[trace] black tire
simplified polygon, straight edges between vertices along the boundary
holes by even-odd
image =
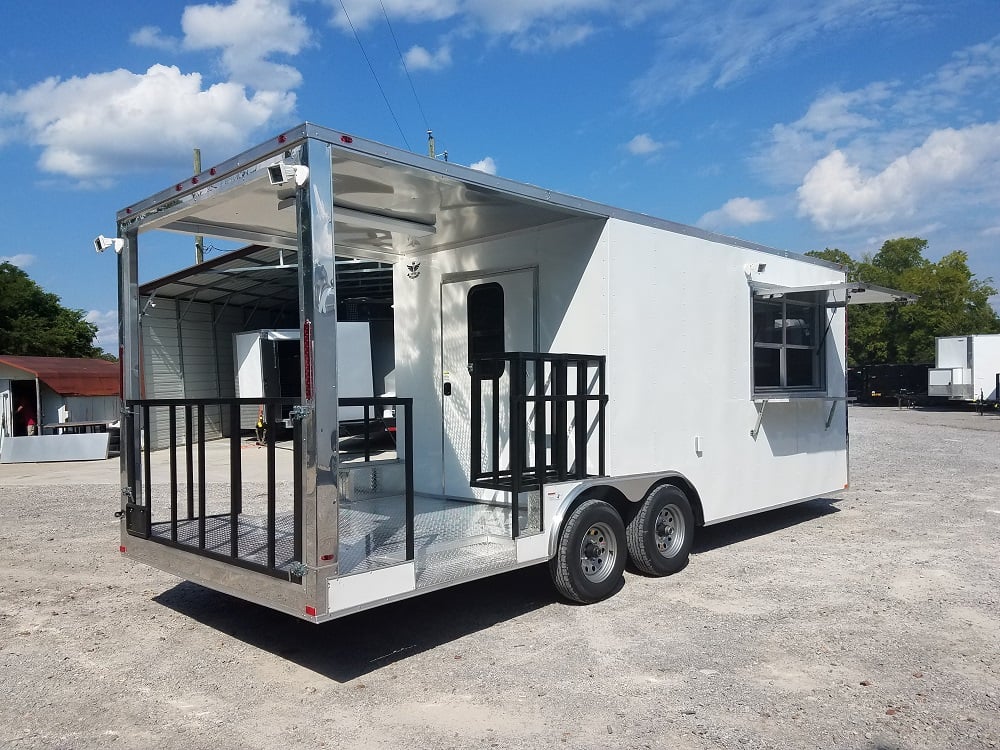
[[[550,562],[550,570],[555,587],[566,598],[579,603],[592,603],[609,597],[621,588],[627,556],[624,523],[617,511],[607,502],[589,498],[572,511],[562,528],[556,554]]]
[[[678,572],[687,565],[693,540],[694,518],[690,503],[684,492],[674,485],[665,484],[657,487],[633,510],[626,528],[626,541],[630,557],[636,568],[649,575],[664,576]]]

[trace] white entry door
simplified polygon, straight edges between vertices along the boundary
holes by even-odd
[[[495,500],[496,491],[470,487],[471,431],[471,384],[470,361],[476,353],[513,352],[533,352],[537,350],[536,323],[537,269],[530,268],[471,278],[464,277],[443,281],[441,291],[441,310],[443,434],[443,492],[448,497],[487,500]],[[490,436],[493,397],[500,400],[500,443],[501,463],[506,461],[510,435],[505,426],[508,420],[509,371],[500,378],[499,394],[490,393],[491,388],[484,388],[482,452],[484,466],[493,460]]]

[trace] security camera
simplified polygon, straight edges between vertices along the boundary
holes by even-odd
[[[102,253],[109,248],[113,248],[116,253],[121,253],[124,247],[124,240],[121,238],[108,238],[102,235],[98,235],[93,242],[96,253]]]
[[[297,187],[302,187],[308,180],[309,168],[301,165],[290,165],[283,162],[280,162],[267,167],[268,178],[271,185],[279,186],[284,184],[289,181],[293,181]]]

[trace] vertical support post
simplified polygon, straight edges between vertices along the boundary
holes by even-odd
[[[136,230],[127,230],[119,223],[117,235],[125,240],[122,250],[118,255],[118,317],[121,405],[127,416],[128,404],[142,398],[139,376],[140,360],[140,338],[138,298],[138,273],[137,266],[138,238]],[[121,487],[126,491],[125,497],[131,496],[137,504],[144,490],[148,490],[148,475],[143,477],[145,488],[141,487],[137,467],[142,457],[141,431],[134,426],[135,414],[132,414],[133,428],[126,432],[127,439],[120,441],[119,466]],[[145,495],[147,525],[146,536],[150,534],[151,514],[148,491]],[[146,451],[150,446],[148,439],[148,413],[144,413],[142,427],[146,437]],[[127,531],[123,525],[121,536],[122,544],[126,544]]]
[[[566,400],[567,392],[567,366],[564,356],[553,360],[552,367],[554,420],[552,442],[553,461],[555,465],[555,472],[559,481],[565,481],[567,477],[567,404]]]
[[[500,439],[501,426],[500,421],[500,397],[501,392],[500,383],[502,372],[494,375],[491,381],[491,396],[492,400],[491,419],[491,444],[492,476],[494,483],[499,482],[501,473],[500,456],[501,452]]]
[[[575,440],[575,478],[580,479],[587,477],[588,398],[587,376],[588,368],[588,359],[580,358],[574,362],[576,373],[576,391],[574,400]]]
[[[401,401],[406,421],[404,433],[404,469],[406,493],[405,497],[406,531],[405,549],[407,562],[414,559],[414,517],[415,513],[414,500],[413,469],[413,402],[411,397]]]
[[[470,439],[470,480],[475,481],[483,476],[482,467],[482,381],[474,371],[471,378]],[[443,396],[443,398],[450,398],[450,396]]]
[[[598,423],[599,427],[599,459],[598,476],[606,476],[606,466],[605,462],[606,456],[606,415],[607,397],[605,387],[605,366],[606,358],[602,356],[597,359],[598,373],[598,391],[600,398],[598,407],[599,411]]]
[[[272,426],[276,424],[276,404],[270,401],[266,406],[266,423],[272,427],[266,431],[267,493],[267,566],[270,570],[275,568],[276,503],[275,450],[275,430]]]
[[[545,381],[545,362],[541,356],[537,356],[534,361],[535,379],[535,400],[534,455],[535,483],[540,489],[545,480],[547,471],[546,450],[546,405],[544,397]]]
[[[169,407],[169,476],[170,508],[171,540],[177,542],[177,523],[178,519],[177,504],[177,462],[176,451],[177,445],[176,422],[176,407],[172,405]]]
[[[194,475],[193,456],[194,452],[193,439],[193,405],[189,403],[184,406],[185,422],[186,466],[186,482],[187,516],[188,521],[194,517]]]
[[[198,507],[199,549],[205,549],[206,522],[206,476],[205,453],[205,404],[198,404]]]
[[[147,539],[151,532],[152,515],[151,498],[151,442],[150,407],[143,405],[142,410],[142,423],[143,445],[142,455],[143,467],[143,483],[144,501],[147,513],[148,526],[146,535]],[[136,440],[135,445],[139,445],[140,441]]]
[[[230,537],[230,554],[233,558],[237,558],[239,549],[238,544],[239,516],[242,511],[242,482],[241,471],[240,414],[238,402],[234,401],[230,406]]]
[[[518,355],[511,355],[508,360],[510,387],[509,392],[510,403],[508,409],[508,432],[510,444],[509,457],[511,484],[511,522],[512,538],[516,540],[520,536],[519,519],[519,496],[521,489],[525,464],[526,410],[525,406],[526,372],[523,360]]]
[[[318,612],[328,611],[328,578],[336,573],[339,550],[339,513],[341,494],[338,486],[339,404],[339,385],[337,381],[337,304],[334,223],[333,146],[311,136],[293,154],[309,169],[308,180],[296,189],[296,211],[299,252],[299,306],[303,370],[302,377],[303,405],[307,407],[306,416],[301,420],[303,433],[297,464],[300,471],[302,497],[301,560],[310,571],[303,581],[305,595]]]
[[[303,561],[303,503],[302,462],[296,459],[293,464],[293,561]],[[296,458],[302,453],[302,422],[298,419],[293,419],[293,452]]]

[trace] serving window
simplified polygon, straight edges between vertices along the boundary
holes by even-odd
[[[820,324],[825,322],[825,292],[804,292],[753,296],[752,330],[753,344],[753,389],[755,394],[788,391],[817,391],[825,389],[825,358],[823,354],[823,331]]]

